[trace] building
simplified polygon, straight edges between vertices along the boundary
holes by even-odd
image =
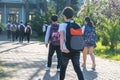
[[[43,1],[41,0],[0,0],[0,23],[4,23],[5,24],[9,21],[14,22],[18,22],[22,20],[24,23],[26,20],[26,18],[29,18],[29,21],[34,14],[35,9],[36,10],[38,5],[40,1]]]

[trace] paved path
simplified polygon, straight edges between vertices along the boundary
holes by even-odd
[[[43,43],[36,41],[31,41],[30,44],[27,44],[27,42],[22,43],[24,44],[20,44],[17,42],[11,43],[13,42],[7,41],[1,41],[6,38],[0,34],[0,62],[4,63],[3,64],[4,69],[6,74],[6,80],[59,80],[59,72],[56,71],[56,55],[53,56],[53,62],[52,67],[50,71],[45,71],[45,67],[47,62],[47,54],[48,50]],[[87,69],[83,69],[81,68],[83,72],[85,79],[86,80],[120,80],[120,62],[114,61],[112,61],[101,59],[97,57],[96,58],[97,65],[96,70],[97,71],[92,71],[91,68],[91,62],[88,55],[87,65]],[[74,71],[72,65],[70,60],[70,62],[68,66],[66,76],[66,80],[77,80],[77,77]],[[82,62],[82,55],[81,53],[81,58],[80,62]]]

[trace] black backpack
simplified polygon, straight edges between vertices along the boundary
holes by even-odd
[[[82,51],[84,46],[84,42],[82,34],[82,29],[77,23],[73,22],[74,23],[66,22],[67,23],[66,32],[66,46],[68,50],[73,51]]]
[[[24,32],[24,28],[25,29],[23,25],[21,23],[20,28],[20,32]]]

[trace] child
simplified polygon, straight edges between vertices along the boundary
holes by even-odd
[[[52,62],[52,57],[55,51],[56,51],[58,60],[57,69],[59,72],[60,70],[60,59],[61,55],[60,44],[60,35],[58,31],[59,27],[59,24],[57,22],[58,18],[57,15],[54,14],[51,16],[52,24],[49,26],[48,27],[45,38],[45,44],[47,48],[48,46],[48,42],[50,37],[50,42],[49,49],[48,58],[47,69],[45,70],[50,70]]]
[[[69,61],[71,58],[71,60],[73,64],[73,66],[78,78],[78,80],[84,80],[82,72],[80,68],[80,61],[79,63],[80,55],[80,51],[73,51],[73,52],[69,49],[67,48],[65,43],[66,41],[66,36],[67,38],[66,33],[67,33],[66,30],[67,26],[68,28],[67,24],[68,26],[67,22],[72,23],[74,23],[73,19],[72,21],[73,15],[73,9],[70,7],[66,7],[65,9],[64,7],[63,13],[64,19],[66,23],[64,23],[60,24],[60,29],[59,27],[60,35],[60,45],[62,53],[62,57],[61,60],[62,58],[61,62],[60,75],[60,80],[64,80],[65,78],[66,69]]]
[[[87,53],[89,53],[92,61],[92,69],[95,70],[96,65],[95,61],[95,57],[93,51],[96,46],[96,35],[95,28],[92,23],[89,17],[85,17],[85,26],[83,26],[83,28],[84,32],[83,30],[84,36],[84,41],[85,43],[83,53],[83,62],[82,67],[86,68],[86,65]]]

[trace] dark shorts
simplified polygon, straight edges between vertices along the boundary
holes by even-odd
[[[94,44],[88,43],[84,43],[84,47],[89,47],[94,46],[95,49],[96,45],[94,42]]]

